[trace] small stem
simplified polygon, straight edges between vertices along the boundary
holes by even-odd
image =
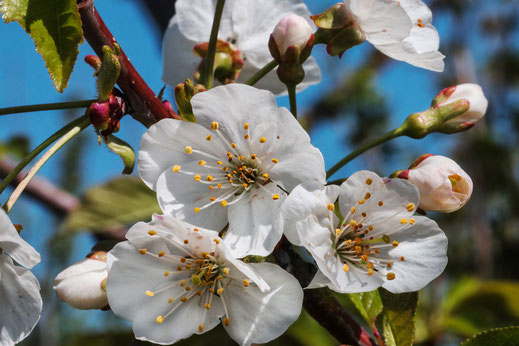
[[[97,99],[90,99],[92,100],[76,101],[67,102],[53,103],[19,106],[3,108],[0,108],[0,115],[4,115],[37,111],[57,110],[64,109],[85,108],[89,107],[92,103],[97,102]]]
[[[373,335],[374,335],[378,343],[378,346],[385,346],[384,342],[381,335],[378,331],[376,327],[375,323],[372,323],[371,327]]]
[[[88,116],[84,116],[78,119],[78,123],[74,126],[68,131],[53,145],[47,150],[44,154],[34,165],[30,170],[27,175],[20,183],[13,192],[3,207],[6,212],[9,212],[14,204],[25,188],[31,180],[39,170],[59,149],[73,138],[83,130],[90,125],[90,120]]]
[[[346,156],[331,168],[328,170],[326,175],[327,179],[330,177],[346,164],[366,151],[376,146],[403,135],[405,135],[405,128],[401,126],[401,127],[395,129],[378,138],[376,138],[358,148]]]
[[[69,131],[74,127],[81,123],[85,118],[85,116],[73,121],[62,128],[49,137],[29,154],[21,160],[18,164],[7,176],[0,184],[0,195],[5,189],[25,167],[31,161],[54,142],[59,138]]]
[[[287,87],[290,105],[290,110],[291,112],[297,120],[297,112],[296,93],[296,85],[294,84],[287,84]]]
[[[266,75],[276,67],[277,67],[279,63],[275,60],[273,60],[267,64],[253,75],[250,79],[245,82],[244,84],[252,86],[254,85]]]
[[[218,35],[223,9],[225,4],[225,0],[218,0],[216,6],[215,11],[209,42],[207,55],[205,61],[204,76],[202,80],[207,89],[211,89],[213,84],[214,64],[217,42]]]

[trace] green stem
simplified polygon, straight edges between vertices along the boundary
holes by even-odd
[[[30,170],[24,179],[20,182],[7,201],[3,207],[4,210],[8,213],[18,198],[35,175],[39,170],[59,149],[73,138],[83,130],[90,125],[90,120],[88,116],[84,116],[79,118],[77,123],[69,130],[53,145],[46,151],[43,155],[34,165]]]
[[[252,86],[255,84],[276,67],[277,67],[279,63],[275,60],[273,60],[267,64],[261,69],[254,74],[251,78],[244,83],[245,84]]]
[[[93,103],[98,101],[96,98],[91,100],[87,100],[67,102],[53,103],[42,104],[21,106],[2,108],[0,108],[0,115],[4,115],[37,111],[58,110],[63,109],[84,108],[88,107]]]
[[[393,130],[378,138],[376,138],[358,148],[346,156],[331,168],[327,171],[326,175],[327,179],[330,177],[346,164],[366,151],[376,146],[386,142],[392,139],[405,135],[405,127],[401,126]]]
[[[297,112],[296,93],[296,85],[294,84],[287,84],[287,87],[290,105],[290,110],[291,112],[297,120]]]
[[[88,119],[87,115],[77,119],[68,124],[64,127],[56,132],[48,138],[30,153],[19,162],[18,164],[10,173],[0,184],[0,195],[5,189],[14,179],[27,165],[31,161],[54,142],[65,134],[73,128],[84,121],[84,119]]]
[[[206,61],[204,70],[204,74],[203,83],[207,89],[211,89],[213,84],[214,64],[217,42],[218,34],[222,15],[225,2],[225,0],[218,0],[216,5],[215,12],[209,42],[207,55],[205,59]]]

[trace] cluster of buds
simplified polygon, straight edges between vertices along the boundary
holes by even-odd
[[[319,28],[316,34],[316,43],[327,44],[326,48],[329,55],[334,56],[338,55],[340,59],[345,51],[364,42],[366,38],[363,32],[355,23],[352,16],[346,8],[345,3],[338,3],[320,14],[311,17],[315,25]]]
[[[420,139],[433,132],[439,132],[449,134],[465,131],[473,127],[476,122],[483,117],[487,110],[488,102],[484,95],[480,85],[468,83],[449,87],[442,90],[433,100],[431,106],[428,110],[422,112],[411,114],[405,121],[403,125],[406,135],[413,138]]]
[[[315,38],[311,27],[305,19],[297,15],[290,15],[282,18],[276,26],[270,37],[269,44],[269,49],[272,56],[279,64],[277,71],[278,76],[281,82],[288,85],[297,85],[303,81],[305,74],[302,65],[310,55],[314,44]]]
[[[56,276],[54,285],[58,298],[62,301],[78,309],[86,310],[89,309],[101,309],[107,307],[108,303],[106,292],[107,266],[106,262],[107,258],[107,253],[103,251],[97,251],[90,254],[84,259],[77,262],[63,270]]]
[[[235,81],[239,76],[244,63],[241,51],[231,43],[218,39],[217,41],[214,60],[214,78],[224,85]],[[202,58],[202,60],[194,76],[195,82],[201,82],[201,77],[203,69],[206,67],[206,57],[208,52],[209,44],[207,41],[196,45],[193,50],[196,55]]]
[[[183,83],[178,84],[175,88],[175,100],[180,114],[184,120],[192,122],[196,122],[193,112],[191,104],[191,100],[193,96],[200,92],[207,91],[203,84],[195,84],[189,79],[185,79],[187,80]],[[164,101],[165,105],[171,107],[171,105],[168,101]]]
[[[472,193],[473,187],[473,183],[469,175],[453,160],[443,156],[438,156],[430,154],[424,154],[417,159],[408,169],[396,171],[391,177],[395,177],[408,180],[418,188],[420,195],[420,210],[429,211],[452,212],[458,210],[468,202]]]
[[[128,111],[127,102],[124,98],[123,94],[119,90],[114,88],[112,93],[108,96],[108,100],[103,102],[102,101],[93,103],[87,111],[92,124],[101,135],[106,136],[119,131],[120,127],[120,121],[127,112]]]

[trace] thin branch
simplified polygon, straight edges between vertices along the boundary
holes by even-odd
[[[171,113],[168,109],[163,106],[161,101],[146,83],[134,67],[124,52],[121,47],[120,59],[121,63],[121,72],[117,83],[129,101],[132,111],[131,115],[138,121],[147,127],[162,119],[169,118],[173,118],[180,119],[176,113]],[[105,24],[94,6],[93,0],[78,0],[78,7],[81,18],[85,38],[98,56],[102,56],[102,47],[105,45],[112,47],[116,40]]]

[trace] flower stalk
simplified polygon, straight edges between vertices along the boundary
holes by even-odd
[[[62,135],[60,139],[46,151],[44,155],[40,158],[30,170],[25,178],[20,182],[3,207],[6,212],[9,212],[18,198],[35,175],[44,164],[63,146],[83,130],[90,125],[90,120],[87,115],[79,118],[72,128]],[[63,128],[61,131],[66,132]]]
[[[288,96],[289,94],[290,110],[291,112],[297,120],[297,111],[296,92],[296,85],[294,84],[287,84]]]
[[[243,84],[246,84],[252,86],[254,85],[276,67],[280,64],[274,59],[263,67],[263,68],[258,71],[248,80]]]
[[[97,101],[97,99],[92,99],[88,100],[75,101],[67,102],[51,103],[31,105],[18,106],[12,107],[0,108],[0,116],[3,115],[22,113],[38,111],[59,110],[66,109],[85,108],[89,107],[93,103]]]
[[[211,89],[213,84],[214,67],[216,48],[219,29],[224,6],[225,4],[225,0],[218,0],[216,5],[214,18],[209,41],[209,45],[206,60],[206,64],[203,73],[204,76],[202,82],[207,89]]]

